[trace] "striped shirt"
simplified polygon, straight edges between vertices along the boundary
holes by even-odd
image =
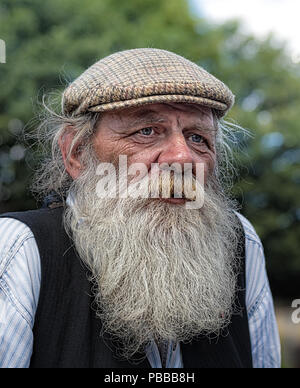
[[[0,221],[0,368],[29,368],[33,345],[33,327],[39,296],[41,276],[41,267],[39,253],[35,239],[30,229],[24,224],[19,221],[4,217]],[[238,214],[243,224],[246,238],[246,301],[249,323],[249,327],[254,368],[280,368],[281,362],[279,334],[275,317],[273,302],[265,266],[265,261],[262,244],[253,227],[242,215]],[[181,355],[180,343],[166,343],[165,349],[166,368],[184,368]],[[162,364],[159,349],[153,341],[146,350],[147,357],[152,368],[161,368]]]

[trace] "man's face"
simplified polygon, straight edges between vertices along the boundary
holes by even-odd
[[[120,155],[126,155],[129,166],[134,163],[143,163],[150,173],[152,163],[171,165],[178,162],[182,167],[182,172],[185,163],[191,164],[196,177],[195,169],[198,162],[204,164],[204,176],[206,181],[214,169],[216,161],[215,138],[216,133],[212,111],[208,108],[194,105],[173,103],[174,104],[154,104],[112,112],[104,113],[98,126],[94,141],[94,148],[97,156],[101,162],[110,162],[116,164]],[[184,199],[169,199],[170,202],[180,203]]]

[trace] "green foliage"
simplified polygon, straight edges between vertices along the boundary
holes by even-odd
[[[63,88],[86,68],[102,57],[118,50],[140,47],[156,47],[174,51],[198,63],[227,83],[236,95],[236,104],[228,117],[242,126],[251,130],[254,136],[241,142],[242,152],[240,158],[240,179],[234,187],[234,192],[242,205],[242,211],[255,226],[264,243],[271,282],[276,295],[297,297],[296,280],[300,273],[299,250],[300,188],[299,149],[300,133],[299,129],[300,69],[290,62],[284,47],[274,46],[272,35],[265,41],[241,34],[237,20],[217,27],[191,14],[188,4],[185,0],[129,0],[88,0],[84,2],[77,0],[2,0],[0,8],[0,38],[6,41],[7,53],[7,64],[0,64],[0,212],[32,208],[36,206],[28,191],[33,156],[18,137],[24,125],[30,121],[37,112],[37,102],[43,93]]]

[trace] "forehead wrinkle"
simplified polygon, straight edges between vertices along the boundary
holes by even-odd
[[[137,112],[130,113],[126,118],[122,117],[132,126],[135,126],[146,123],[163,123],[169,120],[167,120],[167,119],[162,116],[163,115],[155,111],[148,109]]]
[[[148,110],[144,110],[136,112],[126,112],[126,114],[123,112],[114,113],[111,117],[113,121],[107,120],[106,126],[114,132],[119,133],[125,133],[131,128],[136,128],[139,126],[150,124],[164,123],[168,121],[166,118],[162,117],[162,115],[152,110],[146,109]]]
[[[188,103],[167,103],[164,105],[166,105],[173,109],[185,112],[188,112],[200,114],[201,117],[206,116],[209,118],[211,118],[212,109],[201,105]]]

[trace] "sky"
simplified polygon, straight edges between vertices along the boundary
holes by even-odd
[[[245,32],[252,32],[258,37],[264,38],[268,33],[273,32],[277,39],[286,41],[291,54],[292,59],[294,63],[300,63],[300,0],[209,0],[191,0],[194,9],[201,15],[217,23],[225,21],[234,18],[242,19]]]

